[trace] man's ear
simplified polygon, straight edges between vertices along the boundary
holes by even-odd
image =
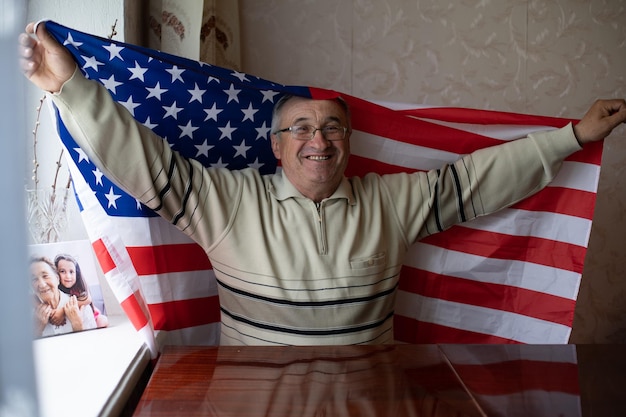
[[[273,153],[276,159],[281,159],[280,147],[278,138],[275,134],[271,134],[271,145]]]

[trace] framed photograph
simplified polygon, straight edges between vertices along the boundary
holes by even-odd
[[[99,284],[97,267],[91,245],[88,240],[29,245],[29,268],[33,308],[33,329],[35,338],[39,338],[107,327],[108,321],[103,295]]]

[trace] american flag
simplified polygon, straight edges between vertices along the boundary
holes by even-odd
[[[85,76],[103,84],[116,101],[124,105],[137,121],[151,128],[177,151],[208,166],[235,169],[254,167],[264,174],[280,169],[270,150],[269,139],[272,106],[285,93],[321,99],[341,96],[349,103],[353,116],[352,155],[346,175],[354,177],[373,171],[382,173],[436,169],[474,150],[526,136],[529,132],[559,128],[573,121],[559,118],[457,108],[437,108],[372,102],[325,89],[277,84],[251,75],[75,31],[52,22],[45,23],[50,33],[71,52]],[[599,142],[569,157],[551,185],[534,196],[498,213],[459,225],[414,244],[403,268],[395,314],[395,339],[415,343],[566,343],[569,338],[592,220],[603,147]],[[210,344],[219,342],[219,302],[212,267],[202,248],[108,180],[76,144],[57,117],[59,134],[71,158],[70,168],[82,217],[98,260],[106,278],[130,320],[155,353],[158,349],[157,339],[162,332],[172,344]]]

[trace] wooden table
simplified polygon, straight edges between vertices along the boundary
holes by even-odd
[[[626,386],[626,345],[381,345],[374,346],[276,347],[166,347],[158,360],[153,374],[135,412],[134,416],[465,416],[626,416],[626,401],[622,400]]]

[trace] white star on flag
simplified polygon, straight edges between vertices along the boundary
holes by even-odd
[[[88,57],[82,56],[82,57],[85,61],[83,68],[85,70],[92,68],[96,71],[98,71],[98,65],[104,65],[104,64],[100,62],[94,57]]]
[[[96,167],[92,172],[93,172],[95,179],[95,184],[98,185],[103,185],[102,178],[104,174]]]
[[[254,129],[256,130],[258,134],[256,139],[267,139],[269,134],[271,130],[271,128],[266,126],[266,122],[263,122],[263,125],[260,127]]]
[[[153,129],[159,125],[155,123],[152,123],[150,117],[147,117],[146,121],[142,123],[145,126],[150,129]]]
[[[237,78],[241,81],[248,81],[248,79],[245,73],[237,72],[239,71],[234,71],[232,74],[233,76]]]
[[[104,196],[107,198],[108,202],[108,208],[112,207],[117,208],[117,206],[116,202],[120,197],[121,199],[121,195],[115,194],[113,188],[114,187],[111,187],[109,192]]]
[[[191,120],[184,126],[178,126],[182,131],[181,135],[178,137],[182,138],[186,136],[190,137],[188,138],[193,138],[193,132],[199,128],[197,127],[192,126],[192,124]]]
[[[261,91],[261,93],[263,96],[262,102],[268,101],[270,102],[274,102],[274,98],[277,94],[278,96],[278,92],[269,90],[264,90],[266,91]]]
[[[124,83],[118,82],[114,79],[114,75],[112,75],[107,79],[100,79],[100,82],[109,90],[114,94],[116,94],[116,88],[119,86],[123,84]]]
[[[217,162],[216,162],[212,164],[211,163],[211,167],[218,168],[228,168],[228,164],[223,162],[222,159],[222,157],[220,157]]]
[[[245,145],[245,141],[246,140],[242,141],[240,145],[234,146],[233,147],[236,151],[234,158],[238,156],[243,156],[245,159],[247,156],[247,151],[253,147]]]
[[[189,90],[187,91],[191,94],[191,98],[189,102],[190,103],[197,100],[200,103],[202,103],[202,97],[206,90],[203,90],[198,87],[197,83],[194,84],[194,88],[193,90]]]
[[[103,48],[107,50],[107,52],[108,50],[110,55],[109,60],[113,60],[114,58],[118,58],[123,61],[123,59],[120,54],[120,53],[124,48],[112,43],[113,44],[103,46]]]
[[[228,121],[225,127],[221,128],[223,127],[217,128],[221,131],[222,135],[220,136],[220,140],[226,138],[230,140],[232,140],[232,133],[237,129],[230,126],[230,121]]]
[[[171,82],[173,83],[178,80],[182,82],[184,82],[182,78],[182,74],[184,71],[184,69],[180,69],[175,65],[170,69],[166,69],[167,72],[171,74],[172,77]]]
[[[228,103],[232,101],[239,103],[239,100],[238,95],[241,91],[242,90],[235,89],[233,85],[234,84],[231,84],[228,90],[224,90],[224,91],[228,96],[227,104]]]
[[[180,107],[177,107],[176,102],[175,102],[170,106],[163,106],[163,109],[167,111],[166,112],[162,119],[164,119],[168,117],[173,117],[171,118],[177,119],[178,113],[182,111],[184,109]]]
[[[86,162],[90,163],[89,157],[87,155],[81,148],[76,148],[72,149],[78,154],[78,159],[77,163],[79,163],[83,161],[88,161]]]
[[[137,103],[133,101],[133,97],[131,96],[125,101],[119,101],[119,103],[123,105],[134,117],[135,115],[135,109],[141,105],[141,103]]]
[[[203,156],[208,158],[209,150],[210,150],[215,147],[211,145],[208,145],[208,141],[206,139],[203,144],[199,145],[195,145],[195,146],[198,151],[196,155],[196,157],[203,155]]]
[[[264,165],[264,164],[259,162],[258,157],[255,161],[249,164],[250,168],[257,169],[257,170],[262,168]]]
[[[160,88],[160,82],[157,82],[155,86],[156,87],[150,88],[151,87],[146,87],[149,93],[146,99],[153,97],[156,98],[160,101],[161,101],[161,95],[169,90],[165,89]]]
[[[222,112],[224,110],[216,108],[216,103],[213,103],[213,105],[211,109],[204,109],[204,111],[207,115],[204,121],[212,120],[217,121],[217,118],[218,114]]]
[[[255,113],[259,110],[254,109],[252,105],[252,103],[250,103],[247,109],[242,109],[244,116],[242,120],[242,122],[246,120],[250,120],[250,121],[254,122],[254,117]]]
[[[74,40],[71,33],[68,33],[67,39],[63,42],[63,45],[70,45],[77,49],[79,49],[83,44],[82,42],[78,42]]]
[[[132,76],[128,79],[130,80],[134,79],[138,79],[144,82],[144,75],[147,71],[147,68],[142,68],[135,60],[135,67],[127,69],[132,73]]]

